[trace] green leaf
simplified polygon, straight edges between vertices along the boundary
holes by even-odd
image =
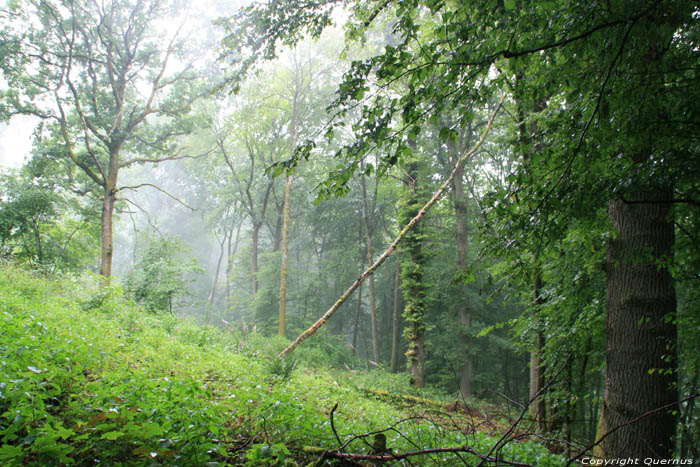
[[[0,449],[0,460],[6,460],[15,459],[19,457],[23,457],[23,452],[22,448],[16,446],[8,445],[3,445]]]
[[[104,433],[101,437],[101,439],[114,440],[115,440],[124,435],[125,434],[119,431],[112,431],[110,432]]]

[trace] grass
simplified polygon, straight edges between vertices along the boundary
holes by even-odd
[[[170,315],[152,315],[128,300],[118,288],[100,290],[90,278],[45,279],[8,265],[0,265],[0,410],[0,465],[249,465],[304,465],[319,458],[318,450],[338,448],[338,442],[330,424],[330,414],[335,403],[334,421],[338,437],[344,442],[357,437],[345,447],[346,452],[367,453],[372,439],[366,434],[387,429],[387,445],[396,452],[467,444],[480,452],[488,452],[497,439],[481,431],[465,430],[458,417],[442,411],[440,402],[391,396],[411,393],[406,378],[377,370],[352,373],[318,365],[330,354],[322,349],[332,339],[299,350],[292,361],[278,362],[271,357],[285,342],[227,328],[203,327]],[[500,453],[506,458],[539,466],[560,465],[562,460],[535,443],[511,443]],[[420,465],[461,465],[463,461],[451,454],[413,459]],[[476,463],[476,457],[460,454],[467,463]]]

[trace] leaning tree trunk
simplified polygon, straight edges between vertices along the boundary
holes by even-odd
[[[614,429],[600,444],[598,455],[607,458],[671,458],[673,454],[677,407],[671,405],[677,402],[676,349],[676,326],[675,322],[676,298],[673,279],[670,272],[674,241],[674,227],[671,210],[672,189],[651,195],[646,194],[628,202],[613,199],[609,204],[609,216],[615,232],[608,243],[607,272],[607,347],[606,386],[598,433],[599,438]]]

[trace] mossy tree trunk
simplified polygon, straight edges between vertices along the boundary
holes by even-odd
[[[407,361],[411,374],[412,384],[417,387],[424,387],[425,337],[425,325],[424,321],[425,305],[425,296],[424,271],[426,260],[423,250],[423,227],[421,223],[407,234],[399,248],[401,259],[401,286],[404,303],[404,318],[407,324],[404,334],[408,341],[408,349],[406,353]],[[422,188],[419,184],[425,181],[420,179],[422,164],[419,154],[413,154],[404,167],[406,182],[406,189],[400,202],[398,218],[400,226],[406,225],[420,210],[422,206]]]

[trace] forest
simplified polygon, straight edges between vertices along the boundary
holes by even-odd
[[[257,0],[1,0],[0,15],[0,465],[240,465],[251,466],[392,465],[429,466],[700,465],[700,451],[700,5],[688,0]]]

